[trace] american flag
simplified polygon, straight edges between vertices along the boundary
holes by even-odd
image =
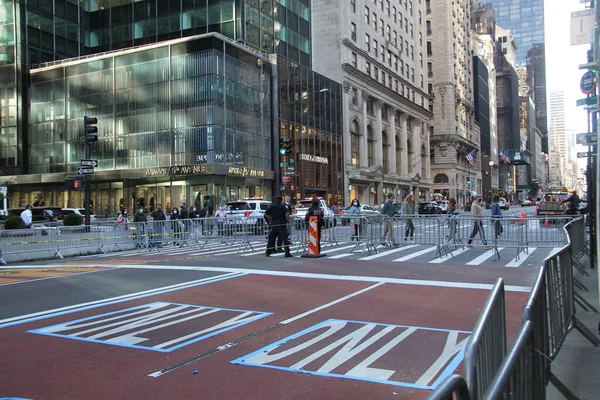
[[[500,157],[502,161],[503,161],[507,164],[508,164],[512,161],[511,160],[507,153],[509,152],[505,151],[501,151],[500,153]]]
[[[466,156],[466,158],[472,168],[473,167],[475,166],[475,158],[477,154],[478,150],[476,149],[474,150]]]

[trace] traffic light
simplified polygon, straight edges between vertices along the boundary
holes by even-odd
[[[82,177],[77,177],[73,178],[69,178],[65,180],[66,188],[66,190],[76,190],[74,191],[80,190],[84,190],[85,188],[84,182]]]
[[[470,185],[471,181],[470,183],[470,177],[468,177],[466,183],[469,187]]]
[[[283,138],[281,139],[280,140],[280,149],[279,151],[281,155],[287,155],[292,153],[292,151],[293,143],[291,139]]]
[[[85,136],[86,142],[89,143],[96,142],[98,139],[97,132],[98,134],[98,127],[96,126],[98,122],[97,118],[84,116]]]

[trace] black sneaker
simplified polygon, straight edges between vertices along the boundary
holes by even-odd
[[[294,257],[292,254],[288,253],[283,257],[287,258]]]
[[[271,253],[269,252],[267,252],[265,253],[266,257],[270,257]]]

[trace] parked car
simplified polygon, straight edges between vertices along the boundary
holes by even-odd
[[[436,203],[438,202],[421,202],[419,205],[418,210],[418,214],[423,215],[441,214],[442,212],[441,207]]]
[[[237,201],[228,202],[225,209],[228,219],[226,219],[226,223],[230,228],[238,230],[249,230],[256,235],[262,235],[266,234],[265,225],[264,214],[271,204],[269,201],[253,198],[255,199],[245,199]]]
[[[381,215],[382,214],[373,207],[374,206],[366,205],[361,205],[360,208],[360,215],[368,217],[371,216]],[[342,212],[343,216],[341,220],[342,225],[348,225],[350,222],[352,217],[350,214],[350,210],[351,206],[347,206]]]
[[[85,208],[62,208],[62,212],[64,216],[71,214],[75,214],[79,215],[83,218],[85,219]],[[90,221],[93,222],[95,221],[96,217],[93,211],[90,210]]]
[[[32,207],[32,221],[34,224],[38,224],[46,226],[55,226],[59,224],[62,220],[64,216],[61,208],[57,207]],[[15,215],[20,216],[24,208],[12,208],[8,210],[8,215]]]
[[[521,202],[521,207],[528,207],[533,205],[533,201],[528,199],[526,199]]]
[[[306,198],[308,199],[300,200],[297,202],[293,211],[293,214],[296,220],[303,220],[308,210],[312,205],[312,198]],[[336,223],[334,217],[334,213],[325,200],[319,197],[319,207],[324,211],[325,228],[334,227]],[[302,223],[298,221],[297,228],[301,228]]]
[[[443,213],[447,213],[447,210],[449,202],[448,200],[438,200],[436,202],[440,208],[442,212]]]
[[[507,210],[509,210],[509,204],[505,198],[501,197],[499,200],[499,205],[500,209]]]

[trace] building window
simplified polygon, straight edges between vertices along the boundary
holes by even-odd
[[[351,25],[351,40],[355,42],[356,42],[356,24],[352,22]]]
[[[376,32],[377,30],[377,16],[375,12],[373,12],[373,28]]]
[[[389,174],[388,154],[390,150],[390,148],[388,140],[388,135],[386,131],[382,131],[382,144],[383,148],[382,155],[383,172],[387,174],[388,172]]]
[[[352,88],[352,104],[356,106],[357,104],[358,106],[358,90],[356,88]]]
[[[380,44],[381,57],[382,63],[385,63],[385,51],[383,43],[381,46]]]
[[[407,33],[409,32],[408,28],[409,28],[408,24],[408,20],[409,19],[405,18],[404,19],[405,32]]]
[[[395,6],[393,6],[392,9],[393,15],[393,19],[396,24],[397,22],[397,11]]]
[[[414,60],[414,47],[412,44],[410,47],[410,52],[411,60],[415,61]]]
[[[351,141],[351,163],[354,168],[359,168],[360,164],[360,138],[358,122],[356,120],[352,120],[350,127]]]
[[[366,101],[367,114],[371,115],[372,117],[374,114],[374,103],[373,98],[369,97],[368,97]]]
[[[392,64],[392,56],[391,51],[387,51],[387,56],[388,64],[391,68]]]
[[[384,71],[382,71],[381,76],[383,85],[385,85],[386,79],[386,75]]]
[[[371,76],[371,64],[370,62],[366,62],[365,69],[367,75]]]
[[[393,40],[394,46],[397,46],[397,33],[394,29],[393,34]]]
[[[384,34],[384,28],[385,26],[383,20],[384,19],[380,19],[380,33],[383,38]]]
[[[419,32],[419,45],[422,46],[423,44],[422,34],[423,33]]]
[[[389,17],[390,15],[390,1],[388,0],[386,0],[386,12]]]
[[[391,29],[390,25],[386,25],[386,32],[387,40],[390,41],[391,41]]]
[[[365,7],[365,23],[368,27],[370,24],[370,11],[368,7]]]
[[[419,25],[422,25],[422,14],[420,10],[418,13],[418,19]]]
[[[423,65],[423,54],[421,53],[420,52],[419,57],[420,66],[422,69]]]
[[[367,161],[368,167],[369,167],[374,165],[375,145],[375,140],[372,126],[370,124],[367,128],[367,138],[368,144]]]
[[[351,10],[354,14],[356,11],[356,0],[350,0]]]
[[[365,37],[365,50],[370,53],[371,41],[370,35],[366,34]]]
[[[397,73],[399,68],[398,65],[398,56],[394,55],[394,68]]]
[[[388,121],[389,115],[389,108],[387,105],[383,105],[382,108],[381,114],[382,118],[384,121]]]
[[[424,79],[423,74],[420,74],[420,86],[423,90],[424,88]]]
[[[357,54],[353,52],[352,53],[352,64],[356,69],[357,65]]]
[[[399,87],[398,80],[395,79],[394,82],[394,91],[397,93],[399,89]]]
[[[379,54],[379,49],[377,39],[376,41],[374,38],[373,43],[374,56],[377,58]]]

